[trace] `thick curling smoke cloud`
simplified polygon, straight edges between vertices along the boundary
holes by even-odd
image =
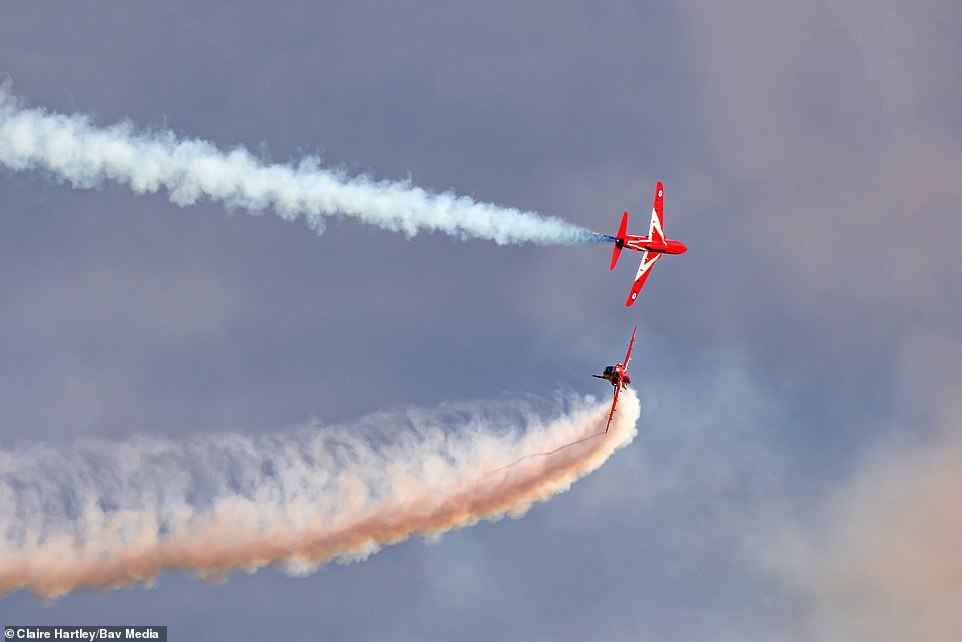
[[[311,427],[262,439],[233,435],[198,437],[180,442],[143,438],[121,443],[79,442],[69,454],[38,446],[0,455],[0,593],[24,589],[52,599],[80,587],[103,589],[151,581],[165,570],[187,571],[212,580],[277,563],[293,574],[304,574],[331,560],[345,562],[363,559],[380,548],[415,535],[429,536],[506,515],[518,518],[534,503],[566,490],[575,480],[600,466],[614,451],[632,441],[641,409],[633,391],[625,390],[609,434],[603,434],[609,402],[560,394],[549,400],[526,398],[484,403],[446,404],[436,409],[377,414],[353,426]]]
[[[0,83],[0,163],[13,171],[43,170],[77,188],[92,188],[109,181],[125,185],[138,194],[166,191],[171,201],[183,207],[205,199],[223,202],[226,206],[256,212],[271,209],[287,221],[303,217],[309,226],[320,233],[328,216],[341,215],[414,237],[419,231],[440,232],[456,237],[485,239],[500,243],[568,244],[604,240],[605,237],[558,219],[482,202],[449,193],[430,193],[405,181],[377,181],[365,176],[348,176],[336,170],[322,168],[318,158],[306,157],[297,164],[265,164],[241,147],[225,153],[204,140],[178,140],[172,132],[138,132],[129,122],[98,128],[85,116],[50,113],[42,109],[24,109],[9,92],[10,80]]]

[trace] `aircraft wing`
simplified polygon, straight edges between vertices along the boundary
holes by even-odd
[[[617,404],[621,387],[622,386],[615,386],[613,400],[611,408],[607,422],[606,427],[605,433],[607,433],[610,427]]]
[[[627,373],[629,365],[637,328],[637,326],[635,326],[629,345],[624,362],[624,372]]]
[[[643,252],[641,263],[638,270],[632,287],[626,302],[626,306],[631,306],[637,298],[649,275],[654,264],[662,254],[659,252],[649,252],[647,250]]]
[[[660,180],[656,186],[649,230],[649,237],[653,242],[660,243],[664,243],[666,238],[663,228],[664,204],[664,193],[663,184]]]

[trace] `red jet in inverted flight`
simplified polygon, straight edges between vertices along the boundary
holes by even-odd
[[[611,366],[607,366],[601,375],[592,375],[593,377],[600,378],[607,380],[614,386],[614,391],[613,400],[606,427],[605,433],[607,433],[611,423],[615,411],[619,396],[620,391],[627,386],[631,381],[631,377],[627,374],[636,331],[636,326],[633,331],[624,362]]]
[[[617,237],[609,237],[615,244],[612,255],[610,270],[614,270],[622,248],[643,252],[642,259],[625,306],[631,306],[637,298],[655,262],[664,254],[683,254],[688,248],[681,242],[665,238],[663,222],[664,202],[664,193],[663,184],[659,181],[656,187],[648,236],[627,235],[628,213],[623,214]]]

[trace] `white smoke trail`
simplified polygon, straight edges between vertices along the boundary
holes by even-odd
[[[13,171],[42,170],[78,188],[93,188],[109,180],[127,186],[139,195],[165,190],[173,203],[184,207],[205,198],[222,202],[227,206],[257,213],[270,208],[287,221],[303,216],[308,226],[321,233],[327,216],[343,215],[412,237],[420,231],[441,232],[459,238],[479,238],[502,244],[533,243],[548,245],[604,241],[608,238],[556,218],[480,202],[448,192],[430,193],[405,181],[376,181],[365,175],[350,177],[340,171],[322,168],[317,157],[307,157],[295,164],[264,164],[241,146],[225,153],[204,140],[178,140],[172,132],[138,132],[130,122],[99,128],[83,115],[66,115],[25,108],[11,95],[9,77],[0,83],[0,163]]]
[[[376,414],[351,427],[310,427],[261,439],[234,435],[198,437],[178,442],[142,438],[122,443],[80,442],[67,453],[38,446],[0,455],[0,593],[24,589],[52,599],[80,587],[100,589],[150,582],[165,570],[189,571],[205,578],[221,578],[236,570],[251,571],[277,563],[293,574],[304,574],[331,560],[345,562],[363,559],[380,548],[415,535],[429,536],[506,515],[519,518],[534,503],[566,490],[575,480],[600,466],[614,451],[632,441],[641,409],[633,392],[625,390],[609,434],[603,434],[609,402],[559,395],[552,400],[519,399],[492,403],[446,404],[436,409]]]

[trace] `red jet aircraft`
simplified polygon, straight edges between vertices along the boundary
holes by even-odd
[[[688,249],[682,242],[666,239],[663,224],[664,196],[663,184],[659,181],[656,187],[648,236],[627,235],[628,213],[623,214],[617,237],[609,237],[615,244],[612,255],[610,270],[614,270],[622,248],[643,252],[642,259],[625,306],[631,306],[636,300],[656,261],[664,254],[682,254]]]
[[[611,366],[607,366],[601,375],[592,375],[593,377],[600,378],[607,380],[614,386],[614,391],[613,400],[606,427],[605,433],[607,433],[611,423],[615,411],[619,396],[620,391],[627,386],[631,381],[631,377],[627,374],[636,331],[636,326],[633,331],[624,362]]]

